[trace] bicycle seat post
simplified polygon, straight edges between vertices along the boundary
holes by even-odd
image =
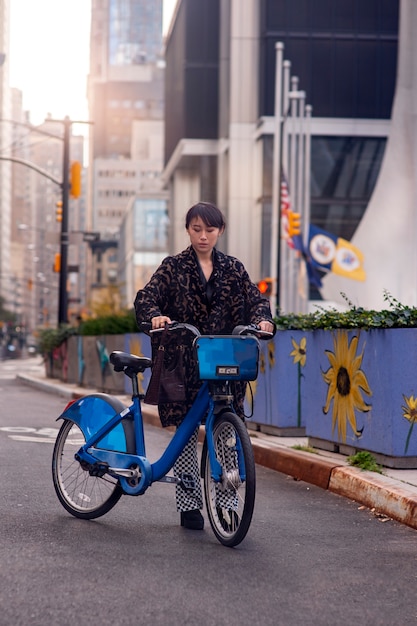
[[[138,381],[137,374],[135,374],[131,377],[132,385],[132,400],[140,397],[139,392]]]

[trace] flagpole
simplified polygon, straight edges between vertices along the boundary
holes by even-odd
[[[271,307],[275,296],[275,305],[276,313],[279,314],[280,300],[280,239],[281,235],[280,228],[280,208],[279,203],[280,199],[282,144],[282,67],[284,44],[281,42],[276,42],[275,46],[276,54],[275,83],[274,131],[272,186],[271,236],[270,257],[270,276],[273,280],[273,289],[271,297]]]
[[[292,207],[295,212],[299,212],[299,204],[297,194],[298,189],[297,184],[297,149],[296,145],[297,137],[297,101],[299,78],[293,75],[290,80],[289,105],[289,111],[288,130],[290,139],[289,146],[289,162],[287,175],[291,198]],[[296,262],[295,255],[291,253],[289,264],[288,297],[288,310],[292,312],[296,312],[295,301],[295,294],[296,286],[295,282],[296,270]]]
[[[281,145],[280,149],[281,161],[280,168],[281,180],[279,202],[280,217],[282,214],[283,195],[282,188],[284,180],[284,173],[288,171],[288,134],[285,130],[285,124],[289,114],[289,97],[290,87],[291,65],[290,61],[284,59],[283,64],[283,86],[282,109],[281,140]],[[289,276],[290,248],[287,244],[283,246],[282,229],[282,220],[281,222],[280,250],[279,265],[280,301],[280,308],[284,311],[288,311],[288,290]],[[287,194],[289,192],[287,187]]]
[[[306,93],[303,91],[298,91],[298,121],[297,154],[297,200],[301,216],[301,220],[305,225],[305,217],[306,213],[304,201],[305,199],[303,191],[305,182],[304,172],[305,154],[305,105]],[[299,313],[306,313],[306,305],[308,298],[308,283],[305,270],[300,254],[296,261],[298,288],[294,299],[295,305],[294,310]]]
[[[311,194],[310,190],[311,178],[311,126],[312,106],[308,104],[305,109],[306,111],[306,124],[305,147],[305,172],[304,203],[305,207],[304,230],[304,243],[307,250],[309,247],[309,231],[311,216]]]

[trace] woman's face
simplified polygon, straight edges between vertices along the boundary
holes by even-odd
[[[192,219],[187,230],[190,240],[192,246],[196,252],[201,254],[210,252],[215,246],[220,235],[224,230],[213,226],[207,226],[200,217],[197,217]]]

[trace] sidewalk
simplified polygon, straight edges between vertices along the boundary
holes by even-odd
[[[349,466],[345,456],[317,449],[317,454],[294,449],[294,446],[308,446],[308,439],[301,437],[296,438],[267,435],[253,430],[249,430],[257,464],[288,475],[353,500],[368,508],[383,521],[392,518],[417,530],[417,470],[399,470],[384,468],[383,475],[373,472],[365,471]],[[24,383],[69,399],[75,399],[96,391],[61,382],[55,379],[46,378],[43,363],[37,367],[32,366],[30,372],[18,374],[17,378]],[[155,407],[144,405],[143,413],[145,422],[160,427],[159,418]],[[131,402],[131,397],[127,396],[118,396],[128,406]]]

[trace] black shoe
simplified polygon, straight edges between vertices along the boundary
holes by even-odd
[[[204,519],[202,515],[198,509],[195,510],[187,511],[180,513],[180,520],[181,526],[188,529],[201,530],[204,528]]]

